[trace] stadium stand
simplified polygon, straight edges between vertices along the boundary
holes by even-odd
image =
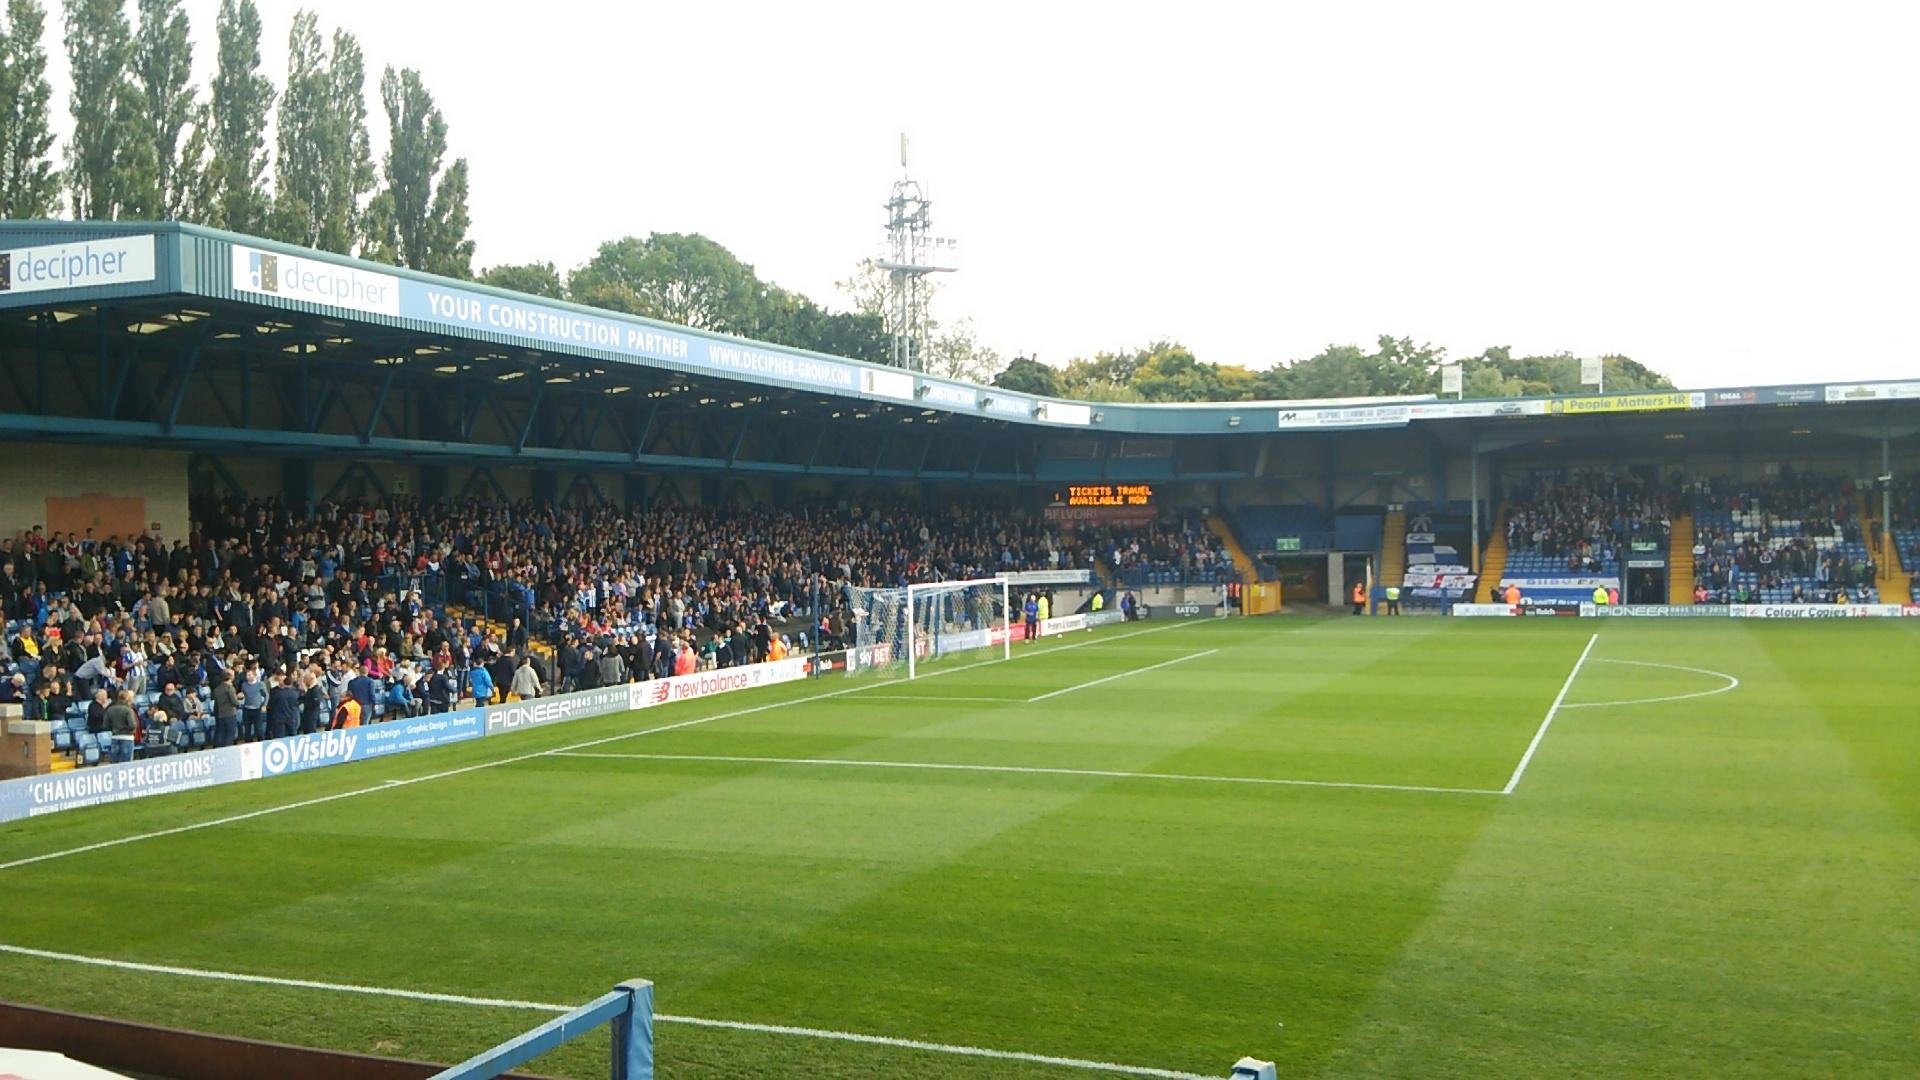
[[[1209,529],[1201,515],[1190,512],[1134,526],[1082,527],[1073,539],[1090,547],[1114,574],[1118,584],[1132,588],[1178,585],[1215,585],[1237,579],[1233,562],[1223,543]]]
[[[1694,493],[1692,517],[1697,525],[1693,553],[1697,579],[1714,602],[1763,603],[1878,602],[1878,569],[1863,537],[1854,486],[1850,480],[1790,474],[1767,482],[1738,484],[1711,480]]]

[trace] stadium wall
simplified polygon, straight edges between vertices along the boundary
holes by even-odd
[[[155,521],[168,541],[187,538],[190,532],[187,475],[188,454],[181,452],[63,444],[13,443],[0,452],[0,534],[11,536],[39,524],[50,532],[95,529],[96,538],[136,536]]]

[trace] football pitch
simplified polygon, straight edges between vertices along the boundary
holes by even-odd
[[[1920,621],[1757,622],[1290,617],[1134,625],[1017,646],[1009,663],[969,654],[932,663],[915,682],[840,675],[253,783],[81,810],[0,828],[0,998],[157,1023],[402,1057],[455,1062],[633,976],[655,981],[662,1076],[860,1077],[1222,1076],[1242,1054],[1276,1060],[1282,1076],[1798,1075],[1915,1076],[1920,1055]],[[605,1076],[605,1037],[587,1037],[531,1067],[563,1076]]]

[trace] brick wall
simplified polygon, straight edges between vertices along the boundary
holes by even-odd
[[[95,536],[101,540],[119,531],[118,524],[160,522],[166,540],[187,538],[189,521],[186,453],[122,448],[10,442],[0,447],[0,536],[14,537],[38,524],[48,528],[96,526]]]

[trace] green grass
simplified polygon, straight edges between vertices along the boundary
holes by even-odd
[[[1738,677],[1737,690],[1674,702],[1562,709],[1513,796],[1013,772],[921,770],[657,758],[542,757],[0,871],[0,942],[188,967],[502,998],[577,1003],[632,975],[654,979],[663,1013],[806,1026],[1217,1074],[1243,1053],[1276,1059],[1284,1076],[1793,1075],[1914,1076],[1920,1061],[1920,703],[1913,676],[1920,627],[1893,621],[1808,624],[1543,620],[1315,619],[1298,616],[1075,637],[1078,647],[810,701],[861,682],[840,678],[570,724],[345,768],[68,813],[0,828],[0,863],[701,717],[712,722],[593,747],[594,753],[951,763],[1500,790],[1593,632],[1600,636],[1566,704],[1697,694],[1725,684],[1719,677],[1612,661],[1682,664]],[[0,953],[0,998],[287,1041],[451,1062],[539,1021],[532,1013],[125,972]],[[663,1075],[1030,1077],[1062,1075],[1049,1067],[663,1023],[657,1033]],[[561,1076],[604,1076],[604,1041],[592,1038],[538,1063]],[[1212,649],[1218,652],[1029,705],[1024,698]],[[894,700],[898,696],[1013,698],[1021,703]]]

